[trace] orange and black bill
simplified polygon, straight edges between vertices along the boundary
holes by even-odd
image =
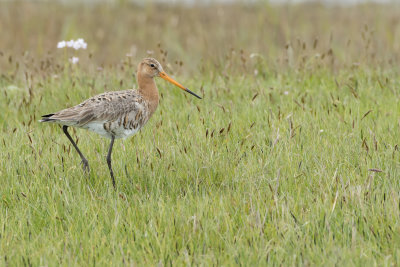
[[[170,77],[164,72],[160,72],[159,75],[160,77],[173,84],[185,91],[200,99],[202,98],[196,94],[188,89],[189,88],[186,88],[182,85]]]

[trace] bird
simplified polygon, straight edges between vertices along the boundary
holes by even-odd
[[[49,123],[55,123],[61,125],[64,133],[80,156],[83,169],[86,172],[90,172],[89,163],[68,132],[68,127],[73,127],[85,129],[94,132],[111,140],[106,158],[107,163],[114,189],[116,188],[116,184],[111,162],[112,151],[115,139],[126,138],[131,136],[138,132],[148,121],[157,109],[159,102],[159,93],[154,78],[159,77],[171,83],[185,91],[200,99],[202,98],[179,83],[166,74],[161,65],[155,58],[145,58],[138,64],[137,73],[137,80],[138,88],[120,91],[110,91],[92,97],[79,104],[59,111],[54,113],[43,115],[40,122]]]

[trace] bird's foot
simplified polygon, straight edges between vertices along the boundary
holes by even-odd
[[[89,165],[88,160],[84,159],[83,158],[81,162],[83,170],[85,173],[90,173],[90,169]]]

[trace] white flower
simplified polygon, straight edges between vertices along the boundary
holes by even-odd
[[[321,133],[325,131],[323,130],[322,128],[319,132]]]
[[[79,58],[77,57],[73,57],[68,60],[73,64],[75,64],[79,62]]]
[[[249,57],[251,58],[258,57],[262,57],[260,54],[256,53],[251,53]]]
[[[81,48],[84,49],[88,48],[87,47],[87,43],[83,40],[85,39],[80,38],[76,40],[74,44],[73,48],[77,50]]]
[[[87,47],[87,43],[83,40],[85,39],[80,38],[76,41],[79,43],[80,43],[82,49],[86,49]]]
[[[82,49],[86,49],[87,47],[87,43],[83,40],[85,39],[80,38],[75,41],[71,39],[70,41],[62,41],[58,42],[57,47],[58,48],[62,48],[67,47],[74,48],[76,50]]]
[[[77,42],[76,41],[73,45],[73,47],[75,50],[79,50],[81,48],[81,44]]]
[[[284,91],[284,95],[288,95],[289,93],[289,91]]]
[[[64,48],[66,46],[66,42],[64,41],[60,41],[59,43],[58,41],[57,48]]]
[[[66,44],[67,47],[73,47],[75,42],[73,41],[75,40],[69,40],[71,41],[67,41]]]

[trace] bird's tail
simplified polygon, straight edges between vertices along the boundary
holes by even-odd
[[[55,113],[51,114],[43,115],[41,120],[38,122],[52,122],[57,121],[57,119],[53,119],[51,118],[54,114]]]

